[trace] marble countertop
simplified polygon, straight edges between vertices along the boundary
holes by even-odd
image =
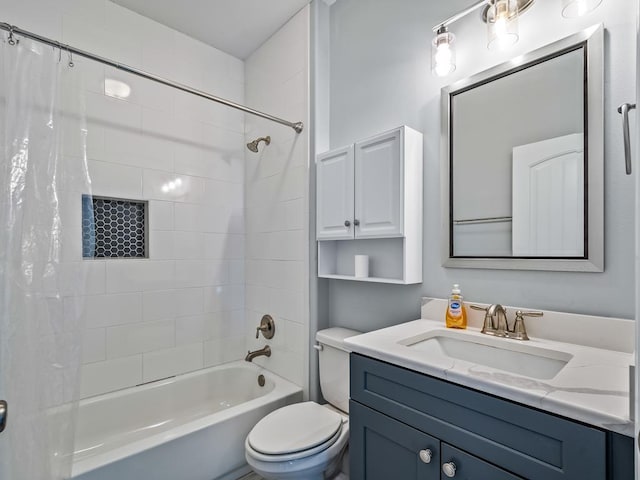
[[[354,352],[517,402],[628,436],[634,436],[634,426],[629,417],[629,365],[633,364],[634,356],[630,353],[556,341],[542,338],[532,338],[527,342],[491,337],[496,342],[521,344],[525,348],[538,348],[562,353],[571,360],[552,378],[542,380],[450,357],[437,348],[411,348],[408,344],[436,334],[451,335],[473,341],[474,336],[481,341],[487,338],[474,326],[462,331],[446,330],[442,321],[420,319],[348,338],[345,342]]]

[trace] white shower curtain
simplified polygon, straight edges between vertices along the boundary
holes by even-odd
[[[70,477],[81,358],[81,308],[86,264],[82,262],[80,243],[81,194],[90,193],[85,150],[86,131],[83,106],[82,67],[69,67],[68,53],[22,38],[17,45],[11,45],[3,32],[0,41],[0,365],[0,398],[9,402],[7,428],[0,436],[0,480],[37,480],[62,479]]]

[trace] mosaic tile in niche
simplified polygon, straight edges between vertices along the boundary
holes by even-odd
[[[82,195],[82,234],[83,258],[145,258],[147,254],[146,229],[147,202]]]

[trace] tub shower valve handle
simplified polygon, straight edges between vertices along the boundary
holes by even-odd
[[[265,339],[272,339],[275,334],[275,324],[273,318],[267,314],[262,317],[260,324],[256,329],[256,339],[258,339],[261,331]]]

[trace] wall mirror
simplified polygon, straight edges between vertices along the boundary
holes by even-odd
[[[442,145],[443,265],[449,267],[603,272],[603,27],[598,25],[446,87],[442,91]]]

